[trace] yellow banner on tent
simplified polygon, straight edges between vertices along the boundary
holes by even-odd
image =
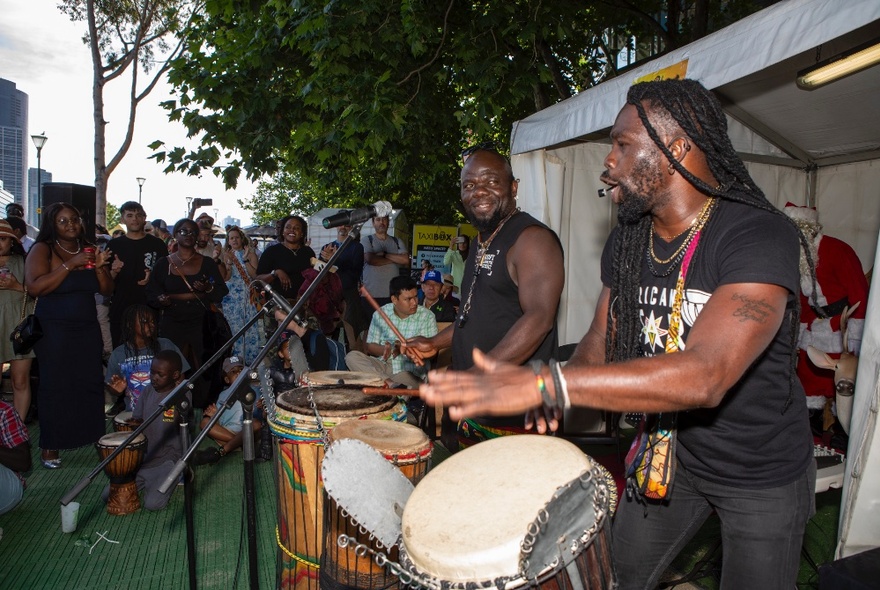
[[[633,84],[644,82],[674,79],[681,79],[686,77],[688,61],[687,59],[657,71],[638,78],[633,81]]]

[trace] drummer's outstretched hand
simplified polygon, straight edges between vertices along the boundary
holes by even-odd
[[[497,415],[510,415],[519,414],[542,405],[542,398],[536,384],[536,378],[531,369],[492,359],[475,348],[473,354],[475,366],[473,370],[465,372],[457,371],[431,371],[428,376],[428,384],[420,386],[420,397],[429,405],[441,404],[449,408],[451,419],[457,420],[462,418],[488,414]]]

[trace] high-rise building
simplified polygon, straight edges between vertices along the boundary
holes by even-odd
[[[52,173],[44,169],[40,169],[41,183],[38,184],[37,174],[38,172],[37,168],[28,168],[27,195],[27,202],[25,206],[26,213],[25,218],[28,223],[39,228],[41,223],[37,212],[39,207],[38,202],[38,188],[39,184],[44,184],[53,182]]]
[[[0,78],[0,178],[3,182],[5,189],[13,195],[17,203],[24,204],[28,164],[27,134],[28,108],[28,95],[16,89],[16,83]]]
[[[239,226],[241,225],[240,219],[230,216],[226,216],[223,220],[221,225],[225,228],[232,225]]]

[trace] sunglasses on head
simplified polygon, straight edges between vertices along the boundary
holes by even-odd
[[[465,161],[474,153],[481,150],[498,151],[496,142],[492,141],[486,141],[469,147],[464,149],[461,153],[462,160]]]

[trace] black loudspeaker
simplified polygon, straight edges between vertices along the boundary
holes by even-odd
[[[60,202],[69,203],[78,209],[83,221],[86,239],[93,243],[95,239],[96,207],[96,187],[69,183],[45,183],[42,187],[42,211],[45,212],[49,205]]]

